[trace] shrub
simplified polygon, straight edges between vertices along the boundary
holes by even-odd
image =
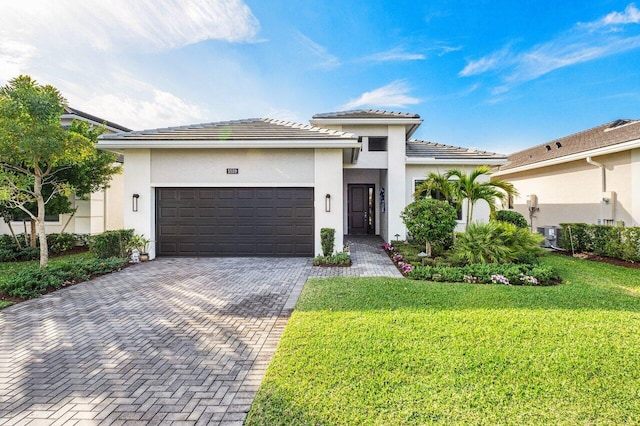
[[[316,256],[313,260],[313,266],[351,266],[351,261],[350,254],[345,252],[341,252],[331,255],[327,256],[321,255]]]
[[[518,212],[513,210],[498,210],[495,215],[495,220],[510,223],[520,228],[528,228],[529,226],[524,216]]]
[[[478,263],[469,265],[456,267],[452,266],[416,266],[407,274],[410,279],[450,282],[489,283],[498,283],[516,285],[549,285],[554,284],[560,281],[559,276],[555,270],[548,267],[536,266],[521,264],[482,264]]]
[[[104,259],[112,257],[127,258],[128,256],[128,249],[127,249],[134,234],[133,228],[125,230],[107,231],[101,234],[96,235],[89,237],[89,244],[90,250],[97,258]]]
[[[401,216],[413,240],[418,244],[425,246],[426,242],[429,242],[435,252],[441,252],[447,249],[451,246],[453,239],[453,232],[457,223],[457,214],[456,209],[447,202],[433,199],[420,199],[409,204],[403,211]]]
[[[107,259],[90,259],[53,263],[42,269],[36,266],[18,272],[0,286],[0,291],[14,297],[26,299],[37,297],[50,289],[56,289],[62,287],[67,284],[74,283],[88,279],[92,276],[105,274],[122,268],[128,261],[120,258],[109,258]]]
[[[76,245],[77,239],[74,234],[65,233],[59,234],[53,233],[48,235],[47,236],[47,243],[50,253],[61,253],[73,249]]]
[[[572,250],[578,253],[586,251],[591,251],[592,249],[590,226],[584,223],[561,223],[562,230],[560,234],[560,244],[562,248],[570,251]]]
[[[563,223],[560,238],[560,245],[564,249],[578,253],[588,251],[592,251],[596,254],[625,260],[635,262],[640,261],[640,227],[630,227],[624,228],[600,225],[590,225],[582,223]]]
[[[335,229],[331,228],[321,228],[320,234],[322,251],[324,256],[327,257],[333,254],[335,242]]]
[[[528,229],[518,228],[510,223],[495,221],[484,224],[473,223],[467,226],[466,232],[458,234],[453,249],[453,259],[458,262],[466,264],[481,263],[509,263],[519,259],[525,259],[530,252],[535,254],[543,252],[539,245],[543,239],[542,235],[531,233]]]
[[[0,246],[0,262],[10,262],[16,260],[18,256],[18,252],[15,250],[11,248],[7,248],[3,247]]]

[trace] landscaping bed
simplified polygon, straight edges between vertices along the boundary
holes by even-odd
[[[541,259],[541,265],[557,269],[564,280],[564,285],[544,287],[454,284],[386,278],[334,278],[309,280],[291,317],[247,419],[247,425],[383,424],[388,425],[423,424],[623,424],[636,422],[640,406],[640,359],[636,353],[640,343],[640,276],[633,270],[561,256],[551,255]]]

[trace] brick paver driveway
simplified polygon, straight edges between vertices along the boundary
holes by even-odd
[[[297,294],[310,272],[310,259],[161,259],[78,285],[0,311],[0,424],[116,424],[182,422],[187,423],[242,423],[281,335]]]

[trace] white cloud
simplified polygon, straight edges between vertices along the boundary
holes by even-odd
[[[48,0],[22,0],[4,4],[0,20],[0,33],[3,39],[21,39],[28,38],[61,45],[65,43],[70,47],[79,44],[88,44],[94,49],[106,51],[119,51],[132,48],[142,50],[164,50],[183,46],[210,39],[238,42],[253,40],[261,27],[249,8],[240,0],[165,0],[161,2],[147,1],[112,0],[108,1],[96,0],[59,0],[55,2]]]
[[[30,74],[41,83],[55,85],[74,107],[134,129],[182,124],[209,120],[208,111],[159,85],[144,81],[147,77],[131,77],[128,71],[140,64],[140,57],[147,54],[153,60],[162,53],[206,40],[219,40],[227,42],[259,42],[256,38],[261,26],[248,7],[242,0],[164,0],[160,2],[149,0],[55,0],[23,0],[3,3],[0,18],[0,84],[20,74]]]
[[[623,12],[613,12],[598,20],[588,23],[579,23],[575,25],[571,29],[560,34],[555,38],[522,51],[516,51],[510,43],[501,49],[479,59],[469,61],[465,67],[459,72],[459,76],[466,77],[492,72],[498,75],[503,84],[493,90],[495,94],[502,94],[515,85],[532,80],[558,69],[622,53],[640,48],[640,35],[626,33],[619,29],[612,30],[612,26],[640,23],[640,11],[631,3]]]
[[[640,23],[640,11],[636,8],[635,4],[631,3],[626,8],[624,12],[612,12],[607,15],[598,22],[602,25],[623,25],[633,23]]]
[[[417,104],[421,102],[418,98],[413,97],[409,95],[411,89],[404,80],[397,80],[387,85],[368,92],[363,93],[359,98],[350,101],[339,108],[347,110],[363,107],[390,107],[403,108],[409,105]]]
[[[340,60],[335,56],[329,53],[325,47],[315,42],[300,32],[297,32],[297,39],[304,48],[313,55],[316,61],[314,66],[326,70],[335,69],[341,65]]]
[[[386,51],[376,53],[363,58],[362,59],[363,61],[382,62],[398,61],[402,61],[425,60],[425,54],[407,52],[403,49],[398,47],[398,48],[391,49]]]

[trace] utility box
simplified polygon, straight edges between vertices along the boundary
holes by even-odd
[[[600,218],[603,224],[612,224],[615,219],[616,191],[609,191],[607,192],[602,192],[600,203]]]
[[[533,194],[531,194],[527,196],[527,206],[531,208],[537,208],[538,206],[538,199],[537,195]]]
[[[543,227],[538,227],[537,232],[543,235],[545,239],[543,242],[543,247],[548,248],[559,247],[559,239],[560,227],[554,226],[545,226]]]

